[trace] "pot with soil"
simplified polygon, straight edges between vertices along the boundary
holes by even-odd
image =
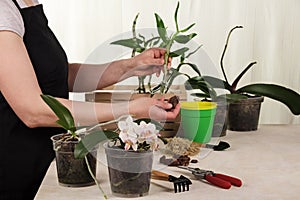
[[[57,173],[59,185],[63,186],[72,187],[80,187],[94,185],[95,182],[89,171],[89,167],[95,177],[96,171],[96,163],[97,165],[96,156],[97,152],[96,149],[90,152],[87,156],[88,166],[85,159],[78,159],[74,157],[74,153],[75,145],[79,143],[78,139],[67,136],[70,134],[59,134],[51,137],[51,139],[53,142],[53,147],[55,151],[56,155],[56,161]],[[71,140],[67,140],[64,138],[72,138]]]
[[[227,129],[228,125],[228,114],[229,104],[226,102],[217,102],[217,106],[216,111],[213,128],[212,133],[212,137],[221,137],[226,136]]]
[[[125,150],[117,146],[110,146],[109,143],[105,143],[104,146],[107,160],[107,164],[109,173],[110,184],[113,195],[120,197],[139,197],[144,196],[148,194],[150,185],[151,173],[153,161],[153,150],[141,151]]]
[[[257,130],[261,105],[264,99],[264,97],[258,96],[254,97],[250,97],[246,99],[242,99],[236,102],[233,102],[229,104],[228,117],[228,129],[234,131],[252,131]]]

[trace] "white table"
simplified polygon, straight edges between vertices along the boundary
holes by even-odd
[[[250,199],[257,200],[278,200],[292,200],[299,199],[300,179],[300,125],[260,125],[258,131],[248,132],[236,132],[228,131],[226,136],[219,139],[230,143],[231,146],[228,150],[219,152],[213,151],[206,156],[202,156],[202,159],[196,164],[191,165],[204,169],[208,169],[240,178],[243,182],[243,186],[239,188],[233,186],[228,190],[222,189],[200,181],[195,180],[190,173],[180,169],[169,167],[161,170],[172,174],[176,176],[181,174],[191,178],[193,182],[189,192],[173,193],[173,187],[172,183],[156,180],[151,180],[149,195],[138,199],[164,200],[185,199],[207,199],[212,200],[216,199],[229,200],[246,200]],[[96,186],[85,187],[81,188],[70,188],[59,186],[57,181],[55,161],[50,166],[47,174],[37,195],[35,200],[61,200],[66,199],[87,200],[102,199],[102,195]],[[113,196],[110,190],[107,167],[98,162],[98,170],[97,177],[110,199],[122,199]]]

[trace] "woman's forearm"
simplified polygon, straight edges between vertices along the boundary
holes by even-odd
[[[75,63],[69,64],[69,90],[76,92],[84,92],[91,91],[104,88],[111,85],[121,81],[131,76],[130,69],[134,66],[133,59],[121,59],[123,60],[114,61],[110,63],[104,64],[83,64]]]
[[[83,126],[97,124],[100,122],[110,121],[119,117],[126,114],[130,114],[129,111],[129,102],[119,103],[104,103],[86,102],[72,101],[64,99],[57,99],[66,106],[71,112],[74,118],[77,127],[78,126]]]

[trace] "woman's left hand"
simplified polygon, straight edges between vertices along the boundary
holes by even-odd
[[[142,76],[149,75],[154,73],[158,76],[160,75],[162,68],[163,70],[164,60],[164,55],[165,57],[166,50],[162,48],[152,48],[146,50],[140,54],[132,58],[134,62],[134,67],[132,68],[132,72],[133,76]],[[171,65],[171,58],[169,58],[167,65],[169,69]]]
[[[142,97],[136,99],[129,102],[129,113],[135,117],[138,118],[148,118],[160,121],[170,120],[171,119],[175,119],[178,115],[180,111],[180,104],[177,104],[175,108],[171,109],[173,105],[165,101],[164,100],[163,98],[159,99],[147,97]]]

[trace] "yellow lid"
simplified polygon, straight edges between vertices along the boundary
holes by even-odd
[[[182,109],[193,110],[210,110],[216,108],[216,103],[210,102],[199,102],[201,101],[195,102],[191,102],[183,101],[185,102],[180,102],[180,105]]]

